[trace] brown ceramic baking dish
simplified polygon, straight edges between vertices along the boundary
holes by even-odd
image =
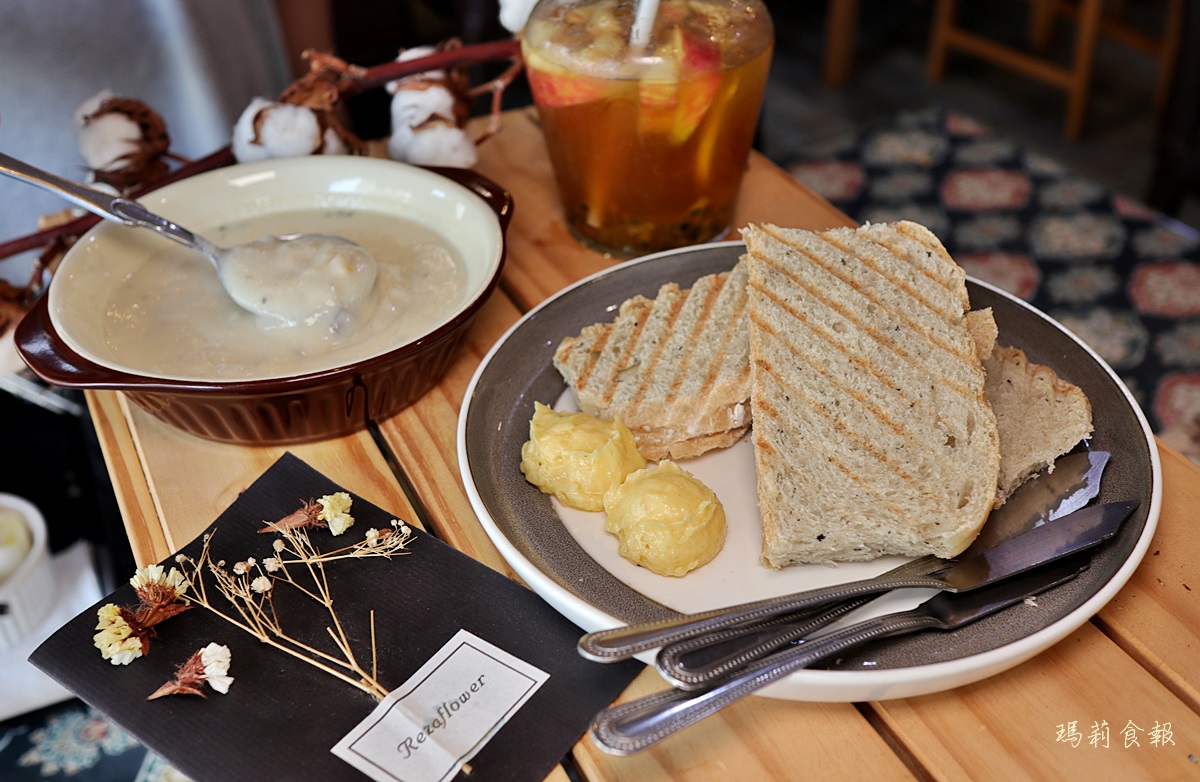
[[[152,208],[203,233],[197,202],[222,202],[222,208],[254,209],[277,192],[293,199],[307,187],[345,190],[348,182],[368,181],[374,207],[392,197],[406,210],[411,203],[425,204],[449,197],[452,202],[425,216],[442,235],[485,236],[468,247],[466,263],[476,265],[468,295],[429,332],[381,353],[329,369],[294,375],[243,380],[211,380],[193,377],[173,377],[132,369],[104,356],[102,340],[94,335],[102,292],[69,289],[93,287],[75,279],[72,270],[87,270],[94,259],[72,257],[104,245],[112,233],[137,230],[105,222],[84,236],[64,259],[46,295],[42,296],[14,331],[18,351],[35,374],[51,385],[74,388],[121,390],[138,406],[180,429],[213,440],[246,444],[291,443],[344,435],[402,410],[428,391],[446,373],[472,321],[500,280],[505,251],[504,232],[512,214],[512,198],[502,187],[469,170],[416,168],[381,159],[320,156],[228,167],[170,185],[141,199]],[[249,191],[242,207],[228,205],[231,182]],[[92,320],[82,316],[72,325],[73,312],[96,307]],[[265,173],[271,182],[265,194],[252,192]],[[145,231],[149,242],[164,241]],[[55,298],[55,286],[65,287]]]

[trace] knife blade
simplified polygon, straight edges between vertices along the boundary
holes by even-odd
[[[887,575],[845,583],[684,617],[590,633],[579,639],[578,650],[584,657],[603,662],[626,658],[640,651],[713,630],[761,621],[769,618],[855,597],[904,588],[926,588],[961,591],[981,586],[1095,545],[1115,534],[1122,522],[1137,506],[1138,502],[1116,502],[1086,508],[1018,536],[994,548],[963,560],[939,575]]]
[[[1098,494],[1102,476],[1111,454],[1106,451],[1084,451],[1060,457],[1054,464],[1052,471],[1044,473],[1020,486],[1001,507],[993,511],[974,542],[961,556],[970,556],[1050,521],[1079,510]]]
[[[618,755],[628,755],[642,750],[795,671],[869,640],[930,629],[952,631],[1074,578],[1087,567],[1089,555],[1079,554],[1029,570],[1018,576],[966,593],[941,592],[912,610],[873,618],[774,654],[755,662],[702,693],[671,689],[606,709],[595,718],[589,732],[594,742],[604,751]]]
[[[809,636],[874,599],[873,594],[797,613],[780,615],[762,622],[703,632],[698,631],[688,637],[663,644],[654,662],[660,674],[675,686],[685,689],[700,689],[717,679],[787,645]],[[1018,488],[1001,508],[993,511],[979,536],[958,558],[973,556],[1043,524],[1082,508],[1099,493],[1101,478],[1111,456],[1105,451],[1086,451],[1063,456],[1046,472]],[[949,561],[932,556],[925,556],[907,562],[887,572],[889,576],[907,574],[930,574],[946,568]]]

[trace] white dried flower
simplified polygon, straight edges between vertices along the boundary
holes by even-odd
[[[233,679],[228,673],[231,660],[231,652],[227,646],[210,643],[201,651],[201,659],[204,669],[205,680],[215,690],[223,694],[227,694]]]
[[[265,576],[257,576],[251,583],[250,588],[255,592],[261,594],[265,594],[270,592],[272,588],[272,583],[271,579]]]
[[[98,622],[95,628],[98,632],[94,636],[94,644],[101,652],[103,659],[110,660],[112,665],[126,665],[143,654],[143,645],[141,640],[133,635],[133,628],[125,619],[120,608],[114,604],[110,603],[101,607],[97,612]]]
[[[267,573],[275,572],[282,568],[282,562],[277,558],[274,557],[264,558],[263,565]]]
[[[187,582],[182,573],[172,566],[169,571],[164,571],[163,566],[155,564],[138,569],[130,579],[130,583],[138,592],[140,598],[145,601],[168,602],[175,600],[187,591]]]
[[[272,546],[273,550],[277,553],[282,553],[286,547],[285,541],[277,538],[273,542]]]
[[[249,561],[238,561],[233,567],[233,572],[238,575],[244,575],[250,570]]]

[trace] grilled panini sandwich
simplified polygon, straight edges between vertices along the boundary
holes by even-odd
[[[969,325],[965,276],[933,234],[918,224],[905,222],[815,233],[766,225],[745,228],[749,282],[748,305],[755,451],[765,564],[777,568],[796,563],[863,561],[885,554],[954,556],[966,547],[985,521],[996,497],[1000,455],[996,421],[986,398],[984,373],[973,336],[979,325]]]
[[[556,351],[553,363],[573,390],[581,411],[605,419],[619,417],[632,433],[643,456],[651,460],[691,458],[713,448],[729,446],[745,433],[750,423],[749,344],[746,321],[746,267],[740,262],[732,271],[702,277],[687,291],[672,283],[662,286],[653,300],[638,296],[624,302],[615,321],[586,327],[578,336],[565,339]]]

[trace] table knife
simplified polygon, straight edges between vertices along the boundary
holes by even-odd
[[[692,692],[673,688],[606,709],[595,718],[589,732],[593,741],[607,753],[626,756],[640,751],[714,713],[761,688],[813,663],[875,638],[905,634],[927,629],[946,630],[956,629],[1074,578],[1087,567],[1086,553],[1074,557],[1058,560],[1009,579],[966,593],[942,592],[909,611],[877,617],[800,644],[757,661],[704,691]]]
[[[580,639],[577,650],[586,658],[604,662],[627,658],[639,652],[696,635],[728,627],[756,622],[776,616],[864,595],[870,595],[902,588],[929,588],[953,591],[965,591],[1017,574],[1025,570],[1095,545],[1115,534],[1121,523],[1137,506],[1138,502],[1114,502],[1083,509],[1017,536],[995,547],[958,562],[940,574],[924,575],[880,576],[753,602],[718,610],[587,634]]]
[[[875,599],[874,594],[795,613],[786,614],[760,622],[702,633],[663,645],[655,660],[659,673],[675,686],[685,689],[701,689],[712,681],[782,647],[806,637]],[[1080,509],[1098,494],[1103,473],[1110,457],[1107,451],[1085,451],[1067,455],[1057,460],[1052,471],[1027,482],[1015,491],[1001,508],[993,511],[979,536],[957,559],[972,556],[1047,522]],[[953,562],[930,555],[911,560],[889,571],[884,575],[932,574],[949,567]]]

